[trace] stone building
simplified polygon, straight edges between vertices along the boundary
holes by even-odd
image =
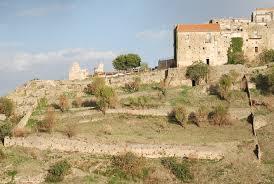
[[[221,65],[227,63],[227,52],[232,38],[239,37],[243,39],[243,52],[246,58],[247,58],[251,61],[256,60],[262,51],[270,49],[274,49],[274,8],[257,8],[252,14],[251,19],[243,18],[225,18],[213,19],[209,21],[209,24],[177,24],[174,30],[174,55],[175,65],[178,67],[188,66],[197,61],[201,61],[210,65]]]
[[[81,69],[79,63],[75,62],[75,64],[74,62],[69,72],[69,80],[83,80],[87,78],[88,77],[88,73],[87,69]]]
[[[252,14],[252,22],[253,22],[260,24],[264,24],[265,26],[265,24],[274,20],[274,7],[270,8],[257,8]]]
[[[218,24],[178,24],[175,29],[175,63],[177,67],[182,67],[191,65],[194,61],[201,61],[209,65],[221,65],[227,63],[227,51],[226,49],[228,44],[227,40],[222,37],[220,25]]]

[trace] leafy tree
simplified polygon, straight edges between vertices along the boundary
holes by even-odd
[[[14,110],[14,106],[13,102],[9,99],[5,97],[1,97],[0,100],[0,114],[4,114],[8,117],[9,117],[13,114]]]
[[[218,89],[219,94],[222,99],[226,99],[228,95],[230,89],[232,85],[232,79],[229,75],[225,74],[223,75],[222,75],[219,81],[219,91]]]
[[[121,55],[116,58],[112,63],[113,63],[113,67],[117,70],[126,70],[138,67],[141,65],[141,59],[139,55],[135,54],[128,54],[126,55]]]
[[[198,84],[199,84],[201,80],[205,79],[208,73],[208,65],[203,63],[204,62],[198,61],[200,62],[196,62],[192,64],[193,65],[187,67],[186,76],[188,78],[194,81]]]
[[[274,50],[272,49],[268,50],[264,50],[259,56],[259,59],[262,64],[271,63],[269,62],[274,62]]]

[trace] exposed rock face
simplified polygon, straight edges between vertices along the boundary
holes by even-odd
[[[45,97],[48,101],[50,103],[56,102],[60,95],[64,94],[64,93],[72,97],[79,95],[79,96],[83,95],[84,88],[91,82],[89,81],[58,81],[44,80],[46,81],[40,80],[32,80],[34,81],[30,81],[23,85],[17,88],[14,92],[10,93],[7,97],[12,100],[15,104],[16,108],[16,113],[20,115],[23,115],[30,111],[36,105],[38,100]]]

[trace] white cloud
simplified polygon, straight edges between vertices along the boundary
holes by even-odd
[[[163,39],[167,38],[173,33],[169,30],[157,30],[159,31],[151,30],[144,30],[146,31],[138,32],[136,35],[137,38],[140,39],[145,39],[143,40],[150,39],[160,40]]]
[[[8,56],[0,55],[0,71],[2,70],[25,71],[31,70],[34,66],[38,65],[47,64],[52,64],[56,63],[61,64],[65,64],[70,63],[75,61],[84,62],[112,61],[117,55],[117,54],[112,51],[98,51],[93,49],[75,48],[73,49],[65,49],[57,51],[48,52],[42,53],[31,53],[25,52],[15,53],[11,55],[13,56]]]
[[[31,8],[31,9],[22,10],[18,12],[17,11],[17,16],[29,16],[34,17],[45,16],[54,12],[57,12],[66,10],[70,10],[74,8],[76,6],[69,4],[53,4],[51,5],[47,5],[47,6]]]

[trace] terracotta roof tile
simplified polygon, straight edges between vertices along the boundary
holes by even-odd
[[[220,32],[220,25],[218,24],[180,24],[178,25],[177,26],[177,31],[180,32]]]

